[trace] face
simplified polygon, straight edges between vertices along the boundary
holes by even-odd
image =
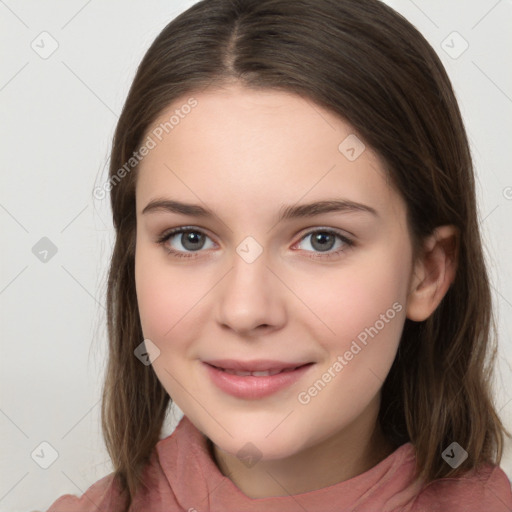
[[[412,269],[412,248],[406,222],[406,207],[400,196],[391,188],[379,158],[354,135],[354,130],[338,116],[297,95],[274,90],[254,91],[236,85],[190,95],[174,102],[146,132],[155,144],[139,164],[136,189],[137,227],[135,276],[138,302],[144,336],[161,351],[152,364],[157,376],[176,404],[215,445],[234,455],[249,441],[257,447],[263,460],[289,457],[347,429],[371,408],[378,408],[381,387],[395,357],[405,319],[407,292]],[[273,360],[256,369],[304,365],[301,369],[272,376],[234,376],[207,364],[228,359],[255,365],[255,360]],[[197,205],[206,211],[186,211],[170,201]],[[179,113],[170,129],[169,120],[177,109]],[[330,201],[315,209],[302,206]]]

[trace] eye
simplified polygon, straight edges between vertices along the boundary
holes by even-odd
[[[306,243],[306,247],[308,246],[317,252],[310,256],[314,258],[326,258],[338,256],[343,252],[354,245],[353,241],[335,230],[324,228],[323,228],[308,232],[301,240],[301,242],[310,238],[310,242]],[[337,246],[337,250],[333,251],[332,250],[336,245],[336,239],[340,240]],[[306,249],[308,252],[312,252],[310,250]]]
[[[174,257],[194,258],[198,256],[202,249],[207,249],[212,247],[205,247],[205,243],[206,239],[212,240],[204,232],[199,229],[188,226],[173,229],[164,233],[157,239],[157,243],[161,245]],[[301,242],[311,237],[311,241],[307,244],[314,250],[312,251],[306,248],[306,252],[314,252],[308,257],[315,258],[326,258],[339,256],[343,252],[354,245],[354,242],[337,231],[327,228],[321,228],[307,233],[301,238]],[[336,244],[336,240],[339,241],[336,251],[332,251]],[[171,247],[174,242],[175,247]]]
[[[198,252],[204,248],[205,240],[210,238],[205,233],[193,227],[181,227],[165,232],[157,241],[157,243],[165,247],[168,252],[174,256],[179,257],[185,257],[192,258],[196,256],[190,253]],[[178,245],[178,248],[169,247],[173,242]],[[180,244],[182,248],[179,247]]]

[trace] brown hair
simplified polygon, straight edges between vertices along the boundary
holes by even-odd
[[[110,163],[111,180],[139,147],[150,125],[173,100],[206,87],[236,81],[247,87],[279,89],[304,96],[344,118],[385,163],[389,178],[406,202],[414,248],[439,225],[454,224],[460,233],[458,269],[453,283],[436,311],[423,323],[406,320],[397,356],[383,386],[379,423],[395,447],[411,440],[417,454],[417,475],[427,480],[459,475],[485,462],[500,464],[505,430],[494,407],[491,387],[496,349],[490,290],[478,225],[473,168],[466,133],[451,83],[434,49],[406,19],[378,0],[202,0],[178,16],[165,27],[147,51],[137,71],[115,132]],[[136,224],[135,194],[136,168],[111,188],[111,201],[116,237],[109,273],[107,300],[109,356],[102,406],[102,428],[117,482],[126,493],[128,506],[143,484],[142,473],[161,434],[163,422],[171,400],[150,366],[143,365],[132,353],[143,340],[135,290],[134,263]],[[454,470],[441,458],[441,452],[455,440],[470,454],[467,460]]]

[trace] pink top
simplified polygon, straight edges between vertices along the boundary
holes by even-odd
[[[222,474],[210,454],[205,436],[184,416],[172,434],[158,442],[145,472],[145,481],[151,482],[149,494],[137,496],[129,512],[230,512],[288,512],[292,511],[323,512],[421,512],[445,511],[456,512],[512,512],[512,495],[510,483],[505,473],[497,466],[485,465],[477,472],[473,471],[461,477],[436,480],[421,489],[421,485],[412,481],[415,457],[413,444],[405,443],[371,469],[348,480],[317,490],[290,496],[251,499],[243,494],[230,479]],[[46,512],[114,512],[119,509],[116,488],[111,473],[92,485],[81,498],[69,495],[61,496]]]

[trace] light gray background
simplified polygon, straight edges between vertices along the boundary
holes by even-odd
[[[106,350],[105,313],[106,270],[114,237],[108,200],[93,199],[92,190],[107,180],[107,161],[113,131],[138,63],[155,36],[176,15],[195,1],[161,0],[123,2],[119,0],[28,1],[0,0],[0,35],[3,61],[0,67],[1,145],[0,221],[2,229],[0,288],[1,327],[0,480],[0,511],[46,510],[57,497],[66,493],[81,495],[91,484],[112,470],[100,435],[100,397]],[[426,36],[441,57],[452,80],[468,130],[477,173],[479,204],[499,323],[500,342],[495,401],[508,428],[512,430],[512,312],[511,249],[512,181],[510,147],[512,114],[511,32],[512,4],[510,0],[435,1],[388,0]],[[58,250],[41,261],[32,250],[42,237],[48,237]],[[512,449],[508,443],[502,467],[512,477]],[[165,428],[170,433],[182,413],[178,409]],[[41,442],[49,443],[59,456],[46,470],[39,466],[51,463],[52,449]],[[59,44],[55,52],[47,57],[52,44]]]

